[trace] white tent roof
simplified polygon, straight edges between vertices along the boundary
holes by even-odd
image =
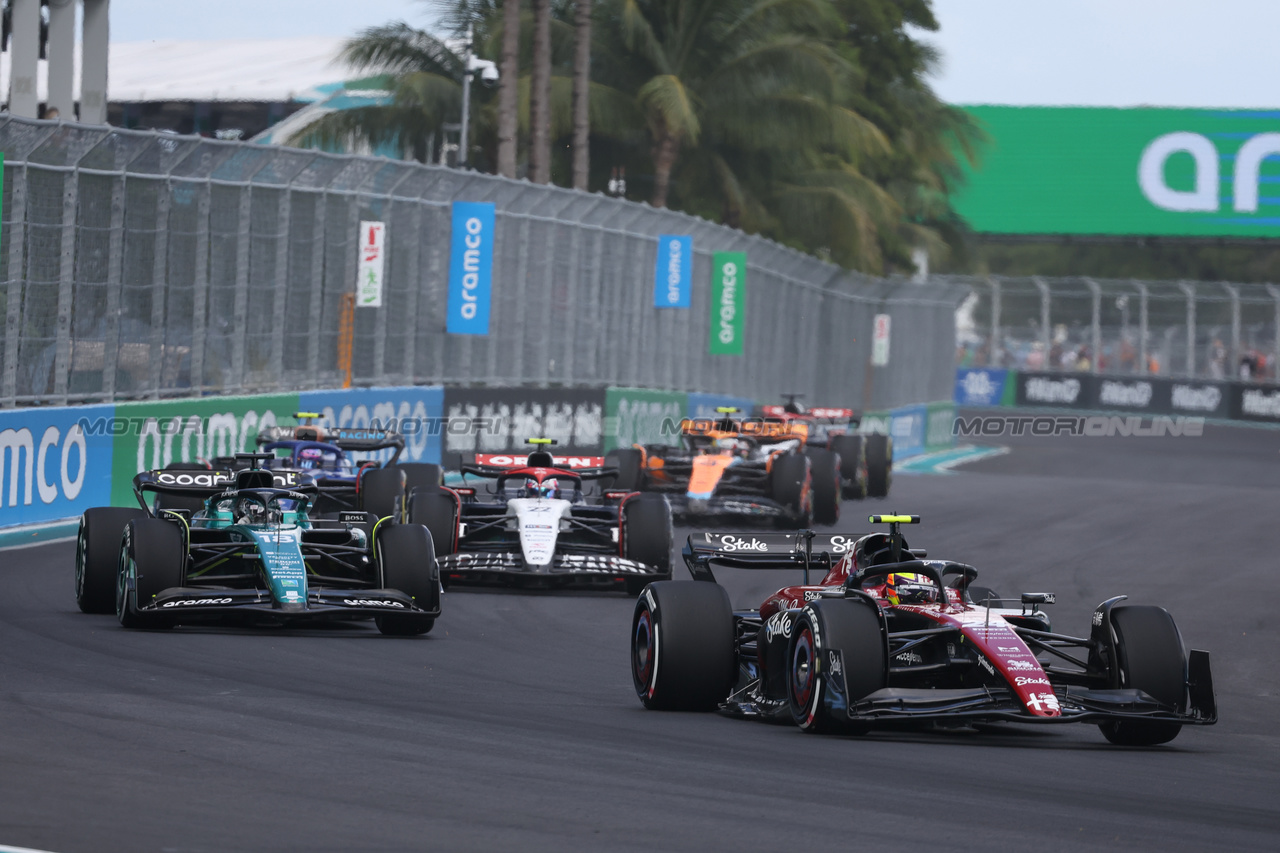
[[[220,101],[242,100],[257,101],[314,100],[320,96],[315,87],[348,79],[354,75],[336,58],[345,39],[332,37],[303,37],[284,39],[248,39],[193,41],[161,40],[145,42],[114,43],[110,45],[108,96],[110,101],[171,101],[175,100]],[[9,84],[10,52],[0,54],[0,97],[7,100]],[[47,62],[39,62],[39,99],[47,98]],[[77,49],[75,87],[78,98],[80,57]]]

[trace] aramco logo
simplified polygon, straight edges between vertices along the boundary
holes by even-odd
[[[1138,170],[1138,179],[1141,190],[1150,202],[1161,209],[1179,212],[1215,212],[1219,211],[1220,158],[1218,149],[1212,140],[1201,134],[1190,132],[1175,132],[1158,137],[1147,146],[1141,157]],[[1280,133],[1261,133],[1248,138],[1236,154],[1232,182],[1234,211],[1241,213],[1256,213],[1259,205],[1260,166],[1267,157],[1280,154]],[[1195,164],[1194,188],[1187,190],[1171,188],[1165,179],[1165,166],[1170,157],[1180,153],[1190,154]]]

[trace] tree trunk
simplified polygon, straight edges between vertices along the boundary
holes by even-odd
[[[679,139],[672,135],[664,132],[655,144],[653,155],[654,163],[654,189],[651,205],[656,208],[663,208],[667,206],[670,177],[679,152],[680,143]]]
[[[573,188],[584,191],[588,190],[590,120],[589,113],[590,61],[591,56],[592,0],[578,0],[575,4],[575,43],[573,97]]]
[[[504,177],[515,178],[518,147],[517,131],[518,125],[517,105],[519,84],[519,31],[521,7],[520,0],[504,0],[503,37],[498,100],[498,139],[497,172]]]
[[[551,60],[550,27],[551,15],[550,0],[532,0],[534,29],[530,105],[531,129],[530,154],[530,179],[536,183],[545,184],[550,182],[550,161],[551,151],[550,128],[550,82]]]

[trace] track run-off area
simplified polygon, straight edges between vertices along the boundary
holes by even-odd
[[[924,523],[907,531],[912,546],[978,566],[982,583],[1009,597],[1024,591],[1055,592],[1054,630],[1083,635],[1095,604],[1117,593],[1171,610],[1189,647],[1211,651],[1221,723],[1188,729],[1168,746],[1134,750],[1109,746],[1094,726],[987,726],[977,730],[882,732],[859,738],[809,736],[793,729],[707,715],[645,712],[633,693],[627,660],[632,600],[620,595],[449,591],[434,632],[424,638],[382,638],[370,623],[311,630],[182,628],[169,632],[125,632],[112,617],[79,614],[73,597],[73,541],[0,551],[0,844],[55,851],[191,851],[632,850],[641,851],[955,849],[1010,850],[1276,850],[1280,839],[1280,431],[1208,425],[1202,437],[1012,438],[1000,440],[1011,450],[938,475],[898,475],[888,501],[846,502],[840,532],[865,532],[867,510],[919,513]],[[738,607],[754,607],[794,573],[717,571]]]

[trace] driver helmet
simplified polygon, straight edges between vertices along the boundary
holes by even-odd
[[[559,490],[558,481],[554,478],[547,479],[539,483],[535,478],[527,478],[525,486],[525,496],[533,498],[559,498]]]
[[[241,498],[237,503],[235,510],[236,523],[244,525],[261,525],[274,523],[278,521],[280,515],[278,511],[270,509],[259,500],[246,498]]]
[[[320,448],[312,447],[301,449],[298,454],[299,467],[303,469],[313,469],[321,467],[323,460],[323,452]]]
[[[885,584],[885,598],[894,604],[905,604],[928,603],[936,601],[937,591],[933,583],[926,577],[917,574],[907,573],[894,573],[887,576]]]

